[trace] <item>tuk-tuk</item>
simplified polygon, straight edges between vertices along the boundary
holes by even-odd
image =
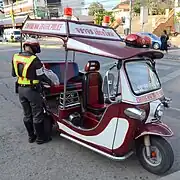
[[[164,109],[169,106],[170,100],[164,96],[160,80],[157,73],[155,60],[163,58],[163,53],[153,50],[128,47],[122,42],[121,38],[113,28],[90,24],[83,23],[76,21],[62,19],[60,20],[49,20],[27,19],[22,29],[22,33],[36,35],[54,37],[61,39],[64,43],[65,60],[54,61],[50,60],[44,62],[44,66],[55,73],[59,79],[59,84],[51,87],[44,86],[44,91],[43,96],[46,102],[46,111],[52,119],[52,124],[56,125],[61,136],[114,160],[121,161],[129,157],[135,152],[143,167],[150,172],[156,174],[162,174],[168,171],[172,167],[174,160],[174,155],[170,144],[163,138],[173,136],[173,132],[167,125],[162,122],[162,118]],[[110,58],[114,64],[110,67],[103,78],[100,72],[101,66],[98,59],[89,60],[85,66],[84,71],[80,71],[74,57],[69,62],[67,57],[69,51],[86,53]],[[107,63],[106,58],[103,63]]]

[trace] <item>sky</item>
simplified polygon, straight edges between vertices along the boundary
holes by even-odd
[[[111,10],[121,2],[121,0],[85,0],[85,7],[89,7],[89,5],[93,2],[98,2],[102,4],[106,10]],[[85,8],[82,13],[84,14],[82,15],[87,15],[87,11]]]
[[[115,7],[116,5],[120,3],[120,0],[96,0],[98,1],[94,0],[85,0],[85,5],[87,5],[87,6],[91,4],[93,2],[98,2],[102,4],[103,4],[104,8],[107,9],[111,9]]]

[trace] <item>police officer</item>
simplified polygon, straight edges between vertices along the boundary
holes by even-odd
[[[17,77],[17,81],[19,97],[21,103],[23,108],[24,113],[24,117],[23,121],[28,133],[29,139],[29,143],[37,142],[37,144],[42,144],[51,140],[51,138],[47,136],[44,132],[44,126],[43,122],[44,118],[43,103],[38,86],[39,87],[41,81],[45,82],[51,86],[53,85],[53,83],[44,73],[43,69],[43,65],[40,60],[36,55],[36,53],[40,53],[41,51],[39,42],[35,39],[30,39],[26,40],[24,44],[23,43],[24,52],[14,54],[12,62],[12,75],[13,77]]]

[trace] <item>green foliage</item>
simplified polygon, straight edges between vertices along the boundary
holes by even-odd
[[[141,5],[140,0],[135,0],[133,7],[133,9],[134,13],[139,14],[140,14],[140,7]]]
[[[149,8],[149,14],[156,15],[160,15],[165,14],[165,9],[170,9],[170,10],[172,9],[174,5],[174,1],[172,0],[164,0],[166,1],[158,0],[135,0],[134,3],[133,7],[133,11],[137,14],[140,14],[140,8],[141,6],[145,6]]]
[[[176,15],[178,17],[180,17],[180,12],[177,12]]]
[[[89,16],[94,16],[96,12],[97,13],[103,13],[104,11],[103,5],[101,3],[97,2],[92,2],[94,3],[91,3],[88,9],[89,10],[88,13]]]
[[[110,21],[111,23],[115,21],[115,19],[113,15],[112,16],[112,12],[108,12],[104,10],[103,12],[98,12],[95,14],[95,18],[96,24],[101,25],[102,25],[103,19],[103,18],[105,15],[110,16]]]
[[[103,5],[98,2],[95,2],[91,3],[88,9],[89,9],[89,10],[88,14],[95,17],[95,20],[96,24],[101,25],[102,25],[103,18],[105,15],[110,16],[110,20],[112,23],[115,19],[113,15],[112,16],[112,12],[109,12],[104,9]]]

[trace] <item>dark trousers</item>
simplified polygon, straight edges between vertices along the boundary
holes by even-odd
[[[44,134],[44,128],[43,124],[44,116],[43,101],[39,92],[36,90],[30,87],[23,87],[19,86],[18,90],[19,94],[19,99],[24,111],[24,116],[23,120],[26,128],[28,132],[29,137],[35,136],[34,135],[34,127],[36,132],[38,139],[42,139]]]

